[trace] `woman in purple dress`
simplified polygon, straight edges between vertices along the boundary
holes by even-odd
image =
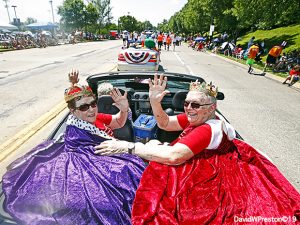
[[[103,140],[114,139],[109,134],[95,126],[95,122],[101,120],[101,116],[97,115],[97,105],[91,89],[87,86],[75,85],[65,91],[65,98],[71,113],[67,121],[67,127],[64,136],[64,142],[57,140],[43,142],[24,156],[13,163],[3,178],[3,188],[5,195],[4,209],[20,224],[41,225],[59,224],[66,225],[80,225],[87,224],[91,225],[102,224],[116,225],[131,224],[130,218],[132,205],[142,172],[145,168],[144,162],[138,157],[130,154],[122,154],[110,156],[100,156],[95,154],[94,146],[99,145]]]

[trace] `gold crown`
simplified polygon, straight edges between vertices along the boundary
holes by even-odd
[[[73,99],[78,97],[87,96],[93,96],[93,94],[92,90],[89,86],[85,85],[81,85],[75,84],[69,88],[65,90],[64,97],[66,102],[68,102]]]
[[[192,91],[197,91],[201,92],[208,93],[209,96],[216,97],[218,93],[218,87],[215,87],[212,83],[211,81],[209,84],[206,84],[206,82],[202,82],[202,83],[197,80],[195,82],[192,82],[191,81],[190,86],[189,90]]]

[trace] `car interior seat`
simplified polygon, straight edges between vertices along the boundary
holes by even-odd
[[[100,113],[104,113],[113,115],[118,113],[119,111],[119,109],[115,106],[113,104],[114,102],[111,96],[107,95],[103,95],[98,98],[97,106],[98,104],[98,112]],[[121,128],[113,130],[114,136],[119,139],[121,140],[125,140],[131,142],[134,140],[134,136],[132,123],[128,118],[124,126]]]
[[[180,114],[184,112],[184,102],[186,98],[187,92],[188,91],[178,91],[178,93],[177,91],[173,97],[172,102],[172,106],[174,111],[174,115],[176,115]]]
[[[184,103],[187,93],[187,91],[177,91],[173,97],[172,102],[172,109],[170,108],[165,109],[166,114],[170,116],[179,114],[184,113]],[[179,136],[182,131],[167,131],[159,129],[158,134],[158,139],[162,142],[171,142],[173,141]]]

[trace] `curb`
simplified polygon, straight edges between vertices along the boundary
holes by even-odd
[[[11,138],[2,144],[0,146],[0,162],[1,162],[17,149],[31,137],[35,134],[48,123],[53,119],[67,107],[67,105],[64,100],[48,112],[29,125],[29,126],[25,128],[19,132]]]

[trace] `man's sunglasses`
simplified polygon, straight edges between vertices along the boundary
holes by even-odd
[[[89,104],[85,104],[81,105],[78,107],[75,108],[81,111],[87,111],[90,107],[95,108],[97,105],[97,101],[95,100],[93,101]]]
[[[191,105],[191,108],[194,109],[198,109],[202,106],[211,105],[214,103],[205,104],[201,104],[193,102],[185,101],[184,102],[184,107],[189,107],[187,106]]]

